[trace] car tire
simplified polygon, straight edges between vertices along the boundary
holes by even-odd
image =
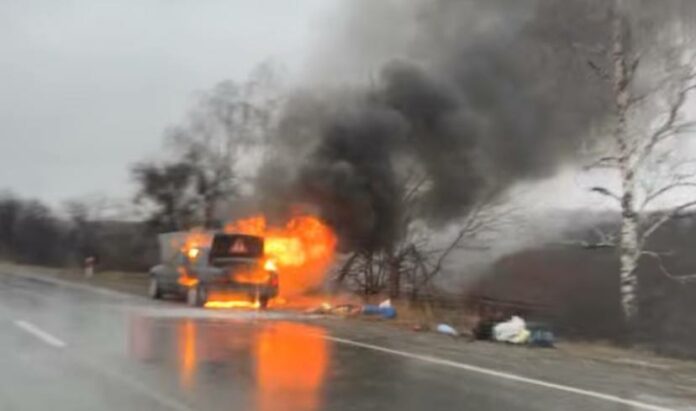
[[[259,307],[262,309],[267,309],[269,301],[269,299],[267,296],[263,296],[259,298]]]
[[[150,298],[155,299],[161,299],[162,297],[162,292],[158,279],[154,276],[153,275],[150,279],[148,290],[148,294]]]
[[[187,291],[187,304],[192,307],[202,307],[205,305],[206,299],[205,291],[202,287],[198,286],[193,286],[195,287],[190,287]]]

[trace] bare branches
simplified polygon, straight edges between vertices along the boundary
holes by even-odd
[[[663,91],[671,84],[675,82],[674,73],[669,73],[662,77],[659,81],[655,81],[648,89],[639,94],[633,96],[630,101],[631,106],[634,106],[645,101]]]
[[[590,188],[590,191],[593,192],[597,193],[615,200],[620,203],[621,201],[621,197],[617,194],[606,188],[604,187],[596,186]]]
[[[366,294],[378,293],[389,287],[390,274],[398,273],[400,280],[400,289],[408,292],[411,298],[416,298],[423,292],[431,289],[433,280],[445,270],[447,260],[458,250],[472,249],[472,245],[485,245],[487,234],[495,232],[515,209],[506,204],[505,199],[494,191],[477,203],[471,206],[466,216],[452,225],[442,235],[430,229],[418,219],[406,221],[407,232],[392,249],[355,252],[349,257],[337,273],[336,278],[337,283],[349,283]],[[410,190],[403,198],[410,200],[405,205],[407,214],[411,217],[416,216],[408,208],[414,206],[419,198],[419,194],[411,194],[418,191],[418,187],[425,183],[423,179],[408,175]]]
[[[632,80],[634,77],[640,63],[641,59],[641,55],[639,54],[634,56],[633,56],[632,60],[628,66],[627,69],[627,77]]]
[[[676,181],[665,185],[651,193],[646,196],[641,206],[641,210],[644,210],[650,203],[671,192],[678,189],[691,188],[696,188],[696,182]]]
[[[419,286],[423,286],[427,284],[439,273],[443,270],[445,262],[455,250],[468,249],[472,248],[465,240],[481,239],[485,234],[497,231],[506,222],[506,218],[514,212],[514,207],[504,206],[499,197],[494,194],[474,205],[465,218],[457,223],[457,229],[454,235],[443,248],[426,251],[414,247],[410,250],[418,259],[418,266],[422,271],[422,277]]]
[[[665,275],[668,278],[683,284],[694,281],[696,281],[696,274],[678,275],[673,274],[665,267],[664,262],[662,256],[664,253],[659,253],[652,251],[642,251],[640,256],[648,256],[653,258],[656,262],[661,273]]]
[[[609,73],[605,70],[597,65],[594,61],[590,60],[587,60],[587,64],[598,77],[603,80],[609,82],[611,81],[611,77]]]
[[[618,246],[617,236],[614,234],[607,233],[603,231],[596,227],[593,231],[597,239],[593,241],[580,240],[563,242],[562,244],[566,245],[575,246],[579,246],[583,248],[592,250],[606,248],[614,248]]]
[[[584,170],[599,169],[613,169],[618,168],[619,164],[619,158],[616,156],[604,156],[590,163],[583,167]]]
[[[345,278],[350,274],[351,270],[359,255],[359,252],[353,252],[343,265],[339,271],[336,281],[337,284],[342,284]]]
[[[696,77],[696,73],[690,73],[683,81],[684,86],[677,94],[675,99],[670,105],[667,115],[661,124],[649,136],[645,145],[640,154],[640,159],[644,158],[652,153],[656,145],[678,132],[682,131],[687,128],[693,126],[692,122],[685,124],[677,124],[678,117],[687,99],[689,93],[696,88],[696,84],[688,84]]]
[[[409,204],[412,203],[421,189],[427,182],[427,176],[424,174],[418,174],[415,172],[413,172],[407,177],[405,185],[407,189],[402,199],[403,203]]]
[[[692,201],[689,201],[682,204],[662,213],[660,217],[643,231],[641,235],[642,240],[643,244],[647,238],[651,235],[658,229],[666,223],[671,220],[678,217],[681,213],[690,208],[696,206],[696,200]]]

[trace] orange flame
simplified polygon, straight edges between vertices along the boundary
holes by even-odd
[[[192,287],[197,285],[198,283],[198,279],[194,277],[188,275],[188,273],[186,269],[182,267],[178,267],[177,270],[179,274],[179,276],[177,282],[181,285],[187,287]]]
[[[199,249],[204,248],[210,247],[212,240],[212,233],[204,231],[201,229],[193,229],[187,233],[184,244],[179,249],[186,254],[189,258],[194,259],[198,256]]]
[[[317,217],[306,215],[292,217],[283,227],[268,226],[264,216],[257,216],[233,222],[225,226],[225,233],[239,233],[263,236],[265,240],[264,250],[267,257],[273,261],[278,269],[280,277],[280,294],[285,297],[301,294],[322,284],[327,270],[333,261],[337,240],[335,235],[331,229]]]
[[[220,309],[241,308],[250,308],[257,309],[260,307],[260,303],[257,301],[235,300],[213,300],[205,303],[204,308]]]
[[[196,260],[200,253],[200,249],[210,247],[212,240],[212,233],[199,229],[193,229],[187,233],[183,244],[177,243],[171,244],[176,247],[192,262]],[[192,287],[198,284],[198,279],[194,277],[189,276],[187,271],[182,266],[177,269],[179,273],[178,284],[188,287]]]

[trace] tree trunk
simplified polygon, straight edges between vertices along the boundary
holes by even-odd
[[[389,252],[387,263],[388,274],[389,294],[390,298],[396,299],[400,297],[400,269],[399,259],[395,256],[393,252]]]
[[[640,254],[638,246],[637,223],[635,214],[628,213],[624,212],[622,216],[620,260],[620,281],[621,303],[625,319],[630,323],[637,317],[638,313],[637,293],[638,289],[638,281],[636,271]]]
[[[638,215],[635,202],[635,173],[638,161],[636,148],[627,132],[627,125],[630,97],[631,72],[628,67],[624,21],[616,10],[613,19],[613,43],[612,54],[614,90],[617,110],[617,126],[614,134],[619,152],[619,165],[621,177],[621,205],[620,256],[620,287],[621,303],[625,319],[630,324],[638,315],[637,293],[638,285],[636,270],[640,254],[640,246],[638,234]]]
[[[365,279],[364,294],[367,295],[373,294],[374,287],[373,272],[374,267],[373,266],[374,262],[373,260],[374,254],[370,252],[366,255],[365,272]]]
[[[335,281],[336,287],[340,287],[345,279],[351,271],[353,267],[353,265],[361,253],[357,252],[357,251],[352,253],[350,257],[346,261],[339,271],[339,273]]]

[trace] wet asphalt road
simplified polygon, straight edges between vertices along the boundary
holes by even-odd
[[[389,342],[381,351],[341,341],[341,327],[334,328],[330,321],[309,319],[305,316],[288,312],[210,311],[189,308],[173,302],[151,302],[141,298],[99,293],[13,276],[0,276],[0,406],[0,410],[200,410],[308,410],[577,410],[690,409],[682,402],[652,408],[649,402],[632,405],[459,368],[450,364],[390,352]]]

